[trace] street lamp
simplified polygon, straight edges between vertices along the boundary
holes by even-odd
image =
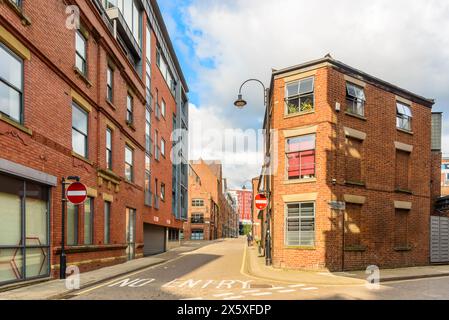
[[[241,109],[247,105],[247,102],[243,98],[242,93],[242,89],[245,84],[249,82],[253,81],[257,82],[262,85],[264,93],[264,105],[267,110],[268,106],[268,100],[269,92],[266,88],[262,81],[255,79],[249,79],[242,83],[240,87],[237,100],[233,103],[237,108]],[[266,260],[266,265],[269,266],[272,264],[271,251],[271,222],[270,224],[271,215],[267,206],[267,224],[265,241],[266,243],[266,252],[265,256]],[[269,201],[271,201],[270,192],[266,191]]]

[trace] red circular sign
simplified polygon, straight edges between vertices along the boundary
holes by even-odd
[[[79,182],[74,182],[67,188],[66,195],[68,201],[75,205],[77,205],[81,204],[86,200],[87,196],[87,189],[85,185]]]
[[[268,200],[266,196],[263,194],[257,194],[255,198],[255,207],[260,210],[262,210],[266,208],[268,204]]]

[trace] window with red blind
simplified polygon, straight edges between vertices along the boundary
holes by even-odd
[[[288,179],[300,179],[315,178],[315,154],[316,138],[315,133],[311,135],[306,135],[287,139],[286,144],[286,148],[287,170]]]

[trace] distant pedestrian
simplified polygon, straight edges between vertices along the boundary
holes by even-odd
[[[247,235],[248,246],[251,246],[252,242],[252,235],[250,231]]]

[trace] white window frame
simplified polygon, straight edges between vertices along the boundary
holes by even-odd
[[[285,84],[285,97],[284,101],[285,109],[285,115],[289,116],[290,115],[294,115],[303,113],[314,112],[315,110],[315,77],[313,76],[302,79],[296,80]],[[312,95],[312,108],[309,110],[301,110],[301,98],[302,98]],[[296,99],[297,97],[299,106],[298,105],[299,110],[295,112],[289,112],[289,106],[288,101],[291,99]],[[308,91],[301,93],[301,83],[312,79],[312,91]],[[295,84],[298,84],[298,90],[296,94],[289,96],[288,87]]]
[[[412,123],[413,115],[411,106],[401,102],[397,101],[396,104],[396,125],[398,129],[409,131],[412,131]]]
[[[346,112],[364,117],[365,117],[365,106],[366,98],[364,88],[354,84],[350,82],[346,82],[346,102],[347,100],[346,108]],[[353,93],[350,92],[352,88]]]

